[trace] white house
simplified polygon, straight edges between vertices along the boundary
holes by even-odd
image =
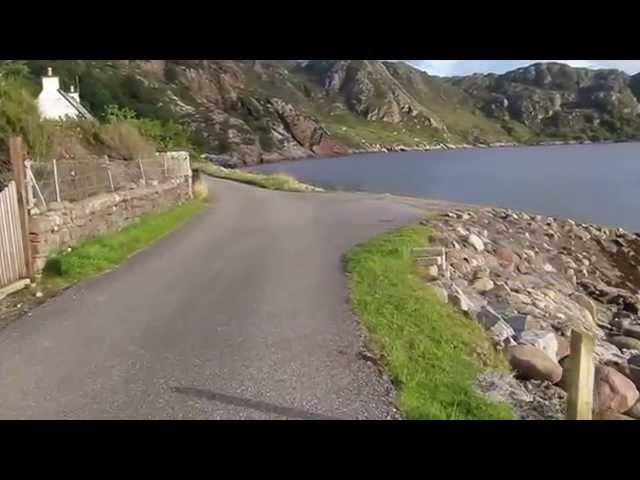
[[[72,86],[69,92],[64,92],[60,87],[60,82],[59,77],[53,75],[52,68],[48,68],[47,75],[42,77],[42,90],[38,97],[37,102],[38,108],[42,119],[59,120],[64,120],[65,118],[94,120],[94,118],[90,113],[80,102],[79,92],[76,92]]]

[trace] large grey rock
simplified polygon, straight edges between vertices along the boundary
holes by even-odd
[[[467,242],[472,246],[479,252],[480,252],[484,251],[485,247],[483,241],[476,235],[472,233],[467,238]]]
[[[622,374],[611,367],[603,366],[596,366],[595,372],[594,389],[594,411],[600,413],[610,411],[621,413],[630,410],[638,400],[640,395],[633,382]]]
[[[595,304],[590,298],[579,292],[577,292],[571,295],[571,299],[575,301],[579,305],[586,309],[589,313],[594,321],[597,320],[597,312]]]
[[[469,312],[474,306],[468,298],[462,291],[461,289],[454,285],[453,284],[451,294],[449,297],[450,303],[464,312]]]
[[[594,352],[594,356],[596,361],[602,363],[610,364],[623,363],[625,362],[625,357],[622,353],[618,347],[606,341],[596,340]]]
[[[620,349],[635,350],[640,350],[640,340],[638,339],[626,336],[615,336],[611,338],[610,337],[609,342],[614,345]]]
[[[513,329],[517,337],[520,337],[524,331],[537,328],[540,326],[540,321],[530,315],[522,314],[518,314],[508,318],[506,321]]]
[[[473,283],[472,286],[475,290],[481,293],[483,293],[489,291],[494,288],[494,284],[492,280],[488,278],[484,277],[486,278],[480,278]]]
[[[483,306],[480,310],[476,315],[476,321],[482,325],[486,329],[493,327],[497,323],[502,320],[501,316],[492,308],[489,306]]]
[[[640,326],[638,325],[628,325],[623,328],[623,335],[627,337],[631,337],[639,340],[640,342]]]
[[[526,380],[534,379],[548,381],[554,384],[560,381],[562,377],[562,368],[555,360],[555,358],[551,358],[543,351],[531,345],[517,345],[508,348],[507,355],[510,364],[520,377]]]
[[[497,346],[501,347],[509,345],[513,345],[515,342],[511,339],[514,335],[514,331],[507,323],[502,320],[500,320],[488,329],[488,334]]]
[[[543,351],[552,359],[557,360],[558,344],[556,336],[553,332],[542,330],[527,330],[521,334],[518,340],[520,344],[533,346]]]

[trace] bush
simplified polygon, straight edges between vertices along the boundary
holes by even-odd
[[[24,81],[13,77],[1,77],[0,82],[0,140],[13,135],[22,135],[31,155],[35,157],[44,157],[48,152],[48,137],[47,124],[41,122],[37,106]],[[0,147],[7,148],[6,145]]]
[[[192,147],[190,130],[172,121],[164,121],[148,118],[137,118],[136,113],[132,110],[126,107],[121,107],[117,105],[109,105],[106,109],[105,117],[109,123],[125,121],[130,123],[136,127],[142,135],[149,139],[162,150],[166,150],[185,149],[190,150]]]
[[[193,184],[193,193],[195,198],[199,200],[205,200],[208,196],[208,187],[206,182],[202,178],[198,178]]]
[[[262,150],[269,152],[273,151],[275,147],[275,143],[271,134],[263,132],[259,134],[259,142]]]
[[[127,121],[122,121],[103,125],[99,129],[99,133],[102,143],[108,148],[110,156],[127,160],[133,160],[152,155],[155,153],[155,146],[147,139],[141,135],[135,124]]]

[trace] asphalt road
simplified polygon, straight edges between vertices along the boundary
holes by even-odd
[[[404,200],[383,195],[336,193],[299,194],[269,191],[235,183],[208,179],[215,200],[205,211],[113,272],[82,282],[0,331],[0,418],[85,419],[384,419],[396,416],[392,403],[393,389],[373,365],[359,355],[362,345],[359,324],[349,309],[342,257],[353,245],[383,231],[421,219],[422,211]]]

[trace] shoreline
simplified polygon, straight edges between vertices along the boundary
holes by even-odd
[[[556,146],[601,145],[640,143],[640,139],[632,140],[608,140],[595,142],[586,140],[582,141],[549,141],[534,143],[530,143],[500,142],[488,144],[447,144],[443,143],[429,146],[415,147],[409,147],[400,145],[394,146],[387,146],[379,144],[373,145],[368,149],[352,149],[349,153],[341,154],[324,154],[320,155],[311,153],[305,156],[287,157],[279,160],[263,162],[250,165],[243,165],[235,167],[224,167],[239,170],[245,170],[266,165],[307,160],[343,157],[347,157],[355,155],[386,153],[423,152],[438,151],[484,149],[522,148],[533,147]],[[215,160],[216,158],[223,162],[231,160],[223,155],[209,154],[204,154],[200,156],[203,161],[213,163],[217,165],[223,166],[225,165]]]
[[[522,418],[564,418],[565,394],[568,385],[563,371],[569,367],[571,331],[578,329],[594,337],[596,373],[594,415],[606,415],[610,409],[621,419],[640,417],[640,236],[620,228],[610,228],[508,209],[483,207],[478,209],[454,209],[424,221],[435,234],[434,244],[442,248],[446,259],[428,271],[425,282],[445,291],[449,302],[484,327],[496,347],[504,351],[517,377],[494,371],[481,380],[483,393],[512,405]],[[606,393],[612,384],[616,389],[615,399]]]

